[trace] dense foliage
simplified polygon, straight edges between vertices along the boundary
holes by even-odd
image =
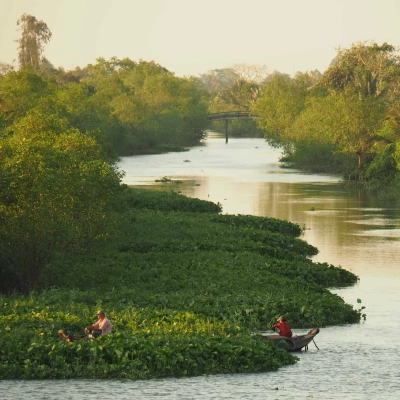
[[[105,240],[115,227],[119,218],[114,203],[115,195],[122,190],[120,183],[121,174],[114,163],[107,157],[95,137],[83,134],[77,130],[67,126],[64,121],[52,116],[45,116],[33,110],[12,125],[1,140],[0,153],[0,265],[1,291],[9,290],[28,291],[36,288],[42,270],[56,254],[75,251],[89,246],[95,241]]]
[[[272,145],[283,148],[285,152],[283,160],[286,164],[314,171],[323,171],[341,173],[348,179],[352,178],[364,182],[369,187],[388,197],[399,198],[398,186],[400,171],[396,166],[398,162],[396,149],[400,148],[399,111],[400,98],[397,89],[400,82],[400,58],[395,47],[386,43],[379,45],[375,43],[356,43],[349,49],[340,49],[336,57],[324,74],[299,73],[293,78],[286,75],[278,74],[266,80],[257,99],[252,104],[252,112],[260,117],[257,121],[258,125],[267,132],[265,137]]]
[[[354,309],[326,287],[349,285],[357,282],[357,277],[345,270],[326,264],[314,263],[308,258],[318,250],[297,238],[302,230],[295,224],[264,217],[223,215],[211,203],[187,198],[181,195],[154,191],[126,189],[119,201],[125,209],[119,233],[104,243],[81,252],[54,257],[40,276],[41,292],[31,292],[28,296],[12,295],[0,297],[2,334],[0,338],[0,378],[39,378],[114,377],[138,379],[218,373],[269,371],[293,362],[297,359],[251,333],[268,329],[281,313],[285,313],[295,329],[333,324],[358,322],[363,311]],[[78,341],[68,345],[56,337],[60,328],[80,335],[93,318],[96,308],[105,308],[114,326],[114,334],[89,342]],[[133,197],[137,199],[131,209]]]
[[[67,120],[70,127],[75,128],[84,133],[96,130],[101,133],[104,143],[108,148],[121,155],[157,152],[181,149],[185,146],[197,144],[203,137],[208,124],[206,104],[193,79],[176,77],[164,68],[152,62],[134,62],[128,59],[120,60],[114,58],[109,61],[99,59],[97,64],[88,66],[83,70],[73,71],[69,73],[43,74],[35,71],[28,65],[18,71],[10,71],[5,75],[0,77],[0,115],[4,126],[10,126],[34,107],[44,114],[51,114]]]

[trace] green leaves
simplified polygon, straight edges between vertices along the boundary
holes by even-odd
[[[0,259],[16,276],[21,290],[25,290],[35,288],[41,271],[52,258],[55,252],[87,246],[91,242],[109,234],[116,220],[111,205],[114,196],[121,190],[120,183],[121,174],[117,170],[116,166],[107,162],[103,151],[95,139],[72,129],[68,130],[65,122],[52,115],[44,115],[32,110],[27,116],[12,126],[13,135],[3,141],[0,157],[3,161],[0,167],[0,178],[3,184],[0,190],[0,211],[3,221],[0,231],[2,253]]]
[[[118,60],[114,58],[110,62],[100,58],[95,66],[87,66],[88,75],[82,84],[95,89],[90,102],[98,110],[103,110],[103,114],[108,115],[108,121],[103,120],[100,127],[107,132],[108,140],[114,144],[119,154],[124,155],[139,154],[145,152],[157,152],[168,146],[184,146],[197,144],[204,135],[203,131],[208,124],[206,103],[202,100],[200,91],[196,87],[195,82],[189,79],[176,77],[164,68],[153,62],[147,62],[141,61],[137,63],[127,60]]]
[[[400,59],[394,47],[386,43],[379,45],[375,43],[356,43],[349,49],[339,49],[337,56],[322,76],[307,74],[293,78],[286,75],[276,74],[268,77],[259,97],[254,103],[252,112],[260,117],[257,122],[265,132],[265,137],[270,144],[284,149],[285,154],[284,161],[286,166],[297,167],[318,172],[325,171],[338,173],[364,181],[363,173],[375,156],[389,143],[394,143],[398,141],[396,133],[399,129],[397,106],[398,101],[397,88],[399,84]],[[397,178],[393,175],[380,187],[373,182],[375,188],[383,189],[387,185],[395,187]]]
[[[20,24],[22,33],[21,37],[18,41],[19,45],[19,51],[18,55],[20,66],[23,67],[28,65],[33,67],[35,71],[38,71],[42,61],[41,57],[43,49],[43,45],[49,41],[52,35],[51,31],[43,21],[38,21],[33,15],[23,14],[17,22],[18,27]]]
[[[69,344],[50,336],[39,340],[34,332],[26,336],[22,329],[13,334],[19,339],[10,346],[3,335],[0,336],[1,354],[5,355],[0,357],[0,378],[26,379],[31,378],[117,378],[144,379],[174,376],[195,376],[215,373],[262,372],[275,370],[279,367],[295,363],[297,358],[285,352],[280,351],[273,345],[257,336],[216,333],[212,335],[205,333],[189,333],[161,331],[141,332],[106,335],[88,342],[80,341]]]
[[[8,126],[19,119],[24,117],[30,109],[35,108],[42,110],[45,108],[46,100],[55,89],[55,85],[46,78],[36,73],[31,69],[26,68],[16,72],[12,71],[0,80],[0,92],[1,96],[0,113],[4,116],[5,122],[5,126]]]
[[[307,94],[307,84],[301,80],[299,81],[292,79],[285,75],[276,74],[269,80],[265,84],[258,99],[255,102],[252,108],[252,112],[261,118],[257,120],[258,126],[266,131],[266,139],[272,144],[280,145],[281,146],[291,141],[291,126],[304,108]]]

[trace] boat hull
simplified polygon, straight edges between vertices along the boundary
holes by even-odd
[[[294,352],[303,350],[308,350],[308,345],[315,337],[319,332],[319,328],[315,328],[304,335],[295,335],[290,338],[274,334],[270,335],[262,335],[265,340],[275,343],[279,347],[286,348],[290,352]],[[287,345],[281,346],[283,340]]]

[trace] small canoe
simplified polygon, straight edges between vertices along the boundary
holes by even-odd
[[[85,336],[79,335],[75,335],[68,333],[63,330],[59,330],[58,333],[61,339],[68,343],[72,343],[77,340],[88,341],[93,339],[92,335]]]
[[[291,352],[301,351],[303,348],[306,352],[308,349],[308,344],[313,341],[315,337],[319,332],[319,328],[315,328],[303,335],[295,335],[290,338],[282,336],[275,334],[262,334],[263,338],[268,341],[275,343],[279,347],[286,349]]]
[[[73,335],[69,334],[63,330],[59,330],[58,332],[60,337],[65,341],[68,343],[72,343],[74,340],[74,339]]]

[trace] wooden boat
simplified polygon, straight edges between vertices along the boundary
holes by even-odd
[[[290,338],[282,336],[275,334],[262,334],[263,338],[268,341],[275,343],[278,347],[283,348],[290,352],[302,351],[303,347],[306,352],[308,349],[308,344],[313,341],[315,337],[319,332],[319,328],[315,328],[303,335],[295,335]]]
[[[63,330],[59,330],[58,333],[61,339],[68,343],[72,343],[77,340],[88,341],[93,339],[93,336],[91,335],[85,336],[79,335],[75,335],[68,333]]]

